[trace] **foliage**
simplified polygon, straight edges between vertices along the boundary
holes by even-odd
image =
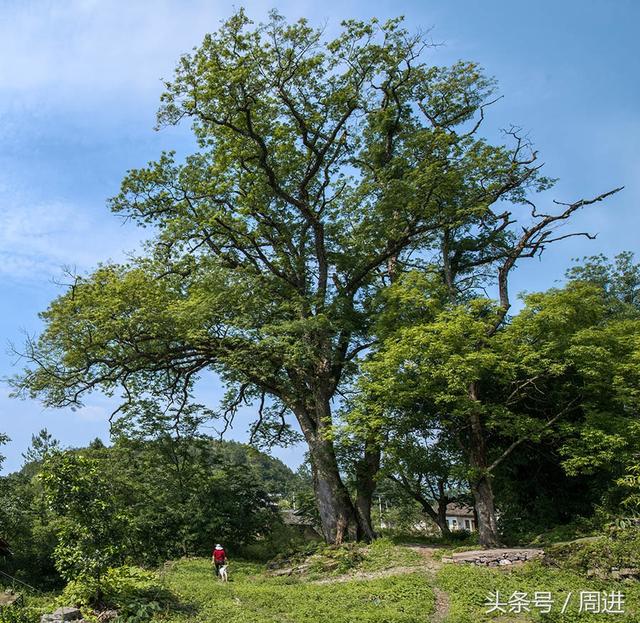
[[[123,566],[108,569],[100,580],[87,576],[76,579],[69,582],[57,600],[59,605],[73,605],[79,607],[95,607],[117,609],[123,620],[132,623],[145,612],[149,615],[143,618],[150,618],[153,613],[170,604],[175,599],[163,585],[156,573],[129,566]]]
[[[623,497],[621,507],[631,515],[637,518],[640,514],[640,463],[627,465],[627,473],[620,478],[616,480],[616,483],[623,493]]]
[[[320,535],[314,537],[297,529],[296,527],[278,523],[274,523],[268,534],[236,549],[240,558],[266,563],[273,560],[277,555],[285,558],[293,552],[312,549],[323,540]]]
[[[280,542],[271,533],[280,529],[274,502],[291,488],[294,476],[282,463],[242,444],[215,441],[199,437],[178,441],[167,438],[152,439],[120,437],[111,448],[97,443],[86,449],[51,453],[44,462],[27,463],[20,472],[0,480],[0,486],[5,486],[2,509],[11,521],[3,524],[4,537],[10,541],[15,555],[3,564],[7,571],[30,583],[40,586],[54,586],[61,581],[52,559],[67,579],[81,575],[101,575],[106,568],[129,561],[136,564],[157,565],[169,558],[195,553],[208,554],[213,543],[223,541],[232,553],[258,540],[262,543],[271,542],[271,549]]]
[[[126,536],[130,528],[128,519],[113,503],[115,496],[114,484],[95,459],[72,453],[59,452],[49,457],[45,462],[40,474],[47,501],[53,511],[63,518],[56,547],[53,554],[58,571],[65,580],[89,577],[99,581],[109,567],[124,562],[126,554]]]
[[[30,606],[18,607],[13,606],[8,608],[0,608],[0,623],[36,623],[44,612],[39,608]]]
[[[611,528],[606,534],[595,537],[583,539],[567,543],[559,543],[547,549],[545,559],[548,564],[564,569],[573,570],[584,574],[591,571],[603,577],[610,577],[613,571],[621,569],[633,569],[640,570],[640,529],[636,527],[622,529]]]
[[[521,535],[546,521],[566,522],[580,513],[593,514],[595,506],[605,501],[612,509],[619,506],[621,491],[614,482],[630,472],[638,450],[636,428],[640,317],[636,309],[610,293],[620,290],[583,279],[570,281],[563,287],[524,297],[524,308],[491,336],[485,330],[494,320],[497,307],[489,300],[474,298],[453,307],[441,299],[425,277],[418,274],[397,280],[384,294],[390,301],[384,321],[388,337],[366,363],[362,387],[367,406],[377,404],[382,416],[380,427],[391,439],[405,430],[443,430],[467,448],[467,415],[475,403],[468,386],[475,381],[483,398],[481,408],[489,451],[487,467],[490,473],[503,472],[497,479],[504,493],[498,495],[506,526],[512,520]],[[551,497],[557,483],[568,491],[565,515],[543,512],[545,491]],[[428,459],[438,447],[432,440],[420,462],[433,474]],[[476,476],[468,464],[466,477],[470,482]],[[540,480],[528,482],[534,468]],[[571,505],[571,487],[576,488],[576,501]],[[542,469],[536,454],[544,453]],[[409,478],[421,472],[413,466]],[[618,482],[633,485],[633,477]],[[401,461],[416,455],[410,451]]]
[[[43,461],[52,454],[60,450],[60,443],[44,428],[36,435],[32,435],[31,445],[23,455],[25,463],[39,463]]]
[[[550,591],[554,599],[552,615],[539,614],[533,606],[530,614],[518,615],[501,615],[513,617],[505,620],[532,621],[551,621],[559,623],[635,622],[640,611],[640,586],[636,584],[625,584],[588,579],[581,575],[569,571],[555,570],[534,562],[511,570],[507,573],[499,569],[453,564],[445,565],[437,575],[437,586],[448,592],[450,601],[450,613],[447,621],[458,623],[482,623],[501,619],[496,613],[486,614],[486,599],[497,590],[506,601],[515,592],[527,592],[530,599],[536,591]],[[622,591],[625,596],[625,614],[610,614],[578,613],[580,591]],[[567,613],[561,614],[562,606],[571,592]]]
[[[8,436],[2,433],[0,433],[0,446],[6,444],[9,440]],[[0,454],[0,470],[2,467],[2,465],[5,459],[4,455]]]
[[[308,445],[322,496],[321,518],[327,539],[338,542],[366,531],[342,482],[333,445],[336,423],[331,404],[357,372],[358,355],[375,341],[380,292],[410,264],[428,265],[435,249],[447,249],[447,265],[454,261],[458,277],[483,288],[476,276],[490,266],[534,254],[550,241],[550,226],[593,201],[578,201],[556,216],[529,214],[531,197],[554,182],[541,174],[535,149],[514,128],[505,133],[507,144],[492,145],[478,134],[496,85],[471,61],[440,68],[425,63],[426,41],[404,29],[401,19],[342,22],[342,32],[332,41],[305,20],[289,23],[274,11],[266,23],[255,26],[241,9],[191,53],[181,57],[172,79],[166,82],[157,121],[164,126],[189,120],[199,149],[181,161],[172,152],[128,173],[111,205],[113,211],[155,232],[143,256],[122,265],[106,264],[81,277],[41,315],[45,326],[40,338],[26,345],[27,368],[14,383],[17,389],[58,407],[78,404],[95,388],[123,398],[118,417],[134,420],[152,404],[179,423],[183,416],[210,418],[217,412],[193,402],[193,383],[207,371],[217,372],[230,390],[220,410],[227,422],[241,405],[256,404],[257,416],[251,438],[266,444],[296,440],[285,415],[293,414]],[[437,339],[456,341],[458,386],[488,362],[480,350],[469,351],[473,341],[499,313],[486,301],[442,311],[428,353],[437,359]],[[521,237],[518,214],[537,223]],[[439,272],[441,261],[436,256],[431,267]],[[460,331],[470,329],[465,345]]]

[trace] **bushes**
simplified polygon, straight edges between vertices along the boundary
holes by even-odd
[[[8,607],[0,608],[0,623],[33,623],[39,620],[39,618],[42,613],[39,609],[28,606],[22,607],[11,606],[13,607]]]
[[[321,538],[311,539],[292,526],[285,525],[275,521],[269,532],[262,538],[238,548],[237,553],[242,558],[255,561],[268,562],[274,560],[274,552],[282,557],[290,556],[298,552],[306,550],[310,553],[316,550],[317,546],[322,543]]]
[[[93,578],[77,579],[69,582],[58,600],[59,605],[73,605],[86,608],[117,609],[121,620],[135,622],[150,619],[153,614],[172,604],[175,600],[174,596],[162,584],[156,574],[139,568],[128,566],[123,566],[116,568],[109,569],[100,580]]]
[[[622,569],[640,569],[640,529],[636,527],[621,529],[613,527],[604,535],[587,539],[554,545],[548,549],[545,558],[545,564],[572,570],[585,574],[590,573],[603,578],[615,576],[615,571]]]

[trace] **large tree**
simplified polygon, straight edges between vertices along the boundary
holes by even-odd
[[[439,68],[425,63],[426,43],[402,28],[400,20],[343,23],[342,33],[332,41],[304,20],[289,25],[277,14],[255,28],[241,10],[191,54],[183,56],[163,96],[158,118],[160,126],[190,120],[199,150],[179,162],[171,152],[142,169],[129,171],[111,209],[153,231],[146,255],[125,265],[104,265],[89,276],[80,277],[43,313],[44,334],[27,345],[28,367],[17,385],[53,406],[75,405],[94,388],[124,395],[120,416],[135,415],[138,396],[167,400],[178,419],[191,398],[193,383],[205,369],[217,372],[229,389],[223,411],[227,417],[244,402],[259,404],[255,430],[272,440],[285,430],[286,413],[294,414],[309,449],[316,498],[326,539],[332,543],[373,534],[366,509],[358,514],[341,477],[334,448],[335,406],[341,387],[350,382],[359,354],[372,344],[372,297],[413,257],[422,257],[450,242],[452,232],[473,232],[477,245],[493,250],[495,257],[472,249],[458,257],[458,274],[499,259],[514,263],[513,244],[520,244],[520,253],[534,253],[541,245],[536,237],[520,243],[509,232],[517,226],[511,211],[496,207],[503,201],[526,206],[528,192],[548,187],[550,181],[540,176],[535,154],[513,131],[511,146],[492,146],[478,136],[486,106],[492,102],[493,85],[472,62]],[[371,478],[363,474],[362,506],[371,502]],[[373,447],[364,470],[376,470],[379,448]],[[448,282],[457,279],[447,262]],[[548,219],[534,231],[545,232]]]
[[[595,473],[610,469],[608,486],[637,447],[633,441],[637,415],[637,308],[625,301],[633,297],[608,294],[605,285],[584,279],[573,280],[563,288],[524,297],[525,306],[514,318],[503,318],[503,307],[497,302],[475,297],[453,304],[433,283],[420,274],[409,276],[386,291],[386,296],[401,300],[402,306],[390,306],[395,327],[367,361],[362,384],[365,398],[389,414],[382,424],[393,434],[424,421],[429,430],[440,430],[455,439],[467,463],[467,479],[476,504],[480,541],[485,546],[499,543],[492,482],[499,469],[525,444],[540,444],[552,437],[568,474]],[[412,453],[408,444],[403,460],[416,457],[419,465],[427,465],[427,458]],[[582,276],[585,270],[573,270],[573,276]],[[437,448],[433,441],[427,447]]]

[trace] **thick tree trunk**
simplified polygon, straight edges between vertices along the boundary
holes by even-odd
[[[372,521],[371,512],[373,501],[373,496],[376,486],[376,476],[380,468],[381,452],[379,444],[372,440],[366,440],[363,455],[356,465],[356,509],[363,538],[370,541],[377,537]]]
[[[346,541],[354,541],[362,537],[362,532],[354,506],[340,475],[332,441],[316,437],[309,445],[315,495],[325,539],[328,543],[340,544]]]
[[[497,547],[501,544],[498,533],[494,502],[494,497],[492,489],[491,482],[489,477],[483,477],[471,483],[472,492],[474,496],[478,527],[478,536],[480,545],[487,547]]]
[[[488,470],[489,465],[486,448],[485,433],[479,410],[473,409],[470,414],[470,461],[471,471],[470,486],[474,497],[477,516],[479,544],[485,547],[496,547],[500,545],[494,501],[494,496],[491,484],[491,476]],[[477,383],[471,383],[469,389],[469,394],[471,399],[479,402],[478,389]]]
[[[336,544],[363,539],[366,533],[349,493],[342,480],[335,452],[332,427],[331,393],[326,387],[332,383],[323,384],[321,379],[313,389],[312,395],[304,405],[298,404],[292,407],[308,445],[315,497],[319,513],[323,535],[327,543]]]

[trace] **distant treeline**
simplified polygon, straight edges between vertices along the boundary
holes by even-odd
[[[186,555],[208,555],[214,542],[224,542],[233,551],[267,534],[281,522],[276,502],[296,488],[299,479],[281,462],[245,445],[199,437],[183,440],[168,436],[150,441],[121,437],[109,448],[97,439],[86,448],[62,451],[46,431],[41,431],[25,455],[26,463],[20,471],[0,479],[0,533],[11,545],[15,556],[0,563],[5,570],[41,585],[88,574],[98,575],[108,567],[129,563],[154,566],[166,560]]]

